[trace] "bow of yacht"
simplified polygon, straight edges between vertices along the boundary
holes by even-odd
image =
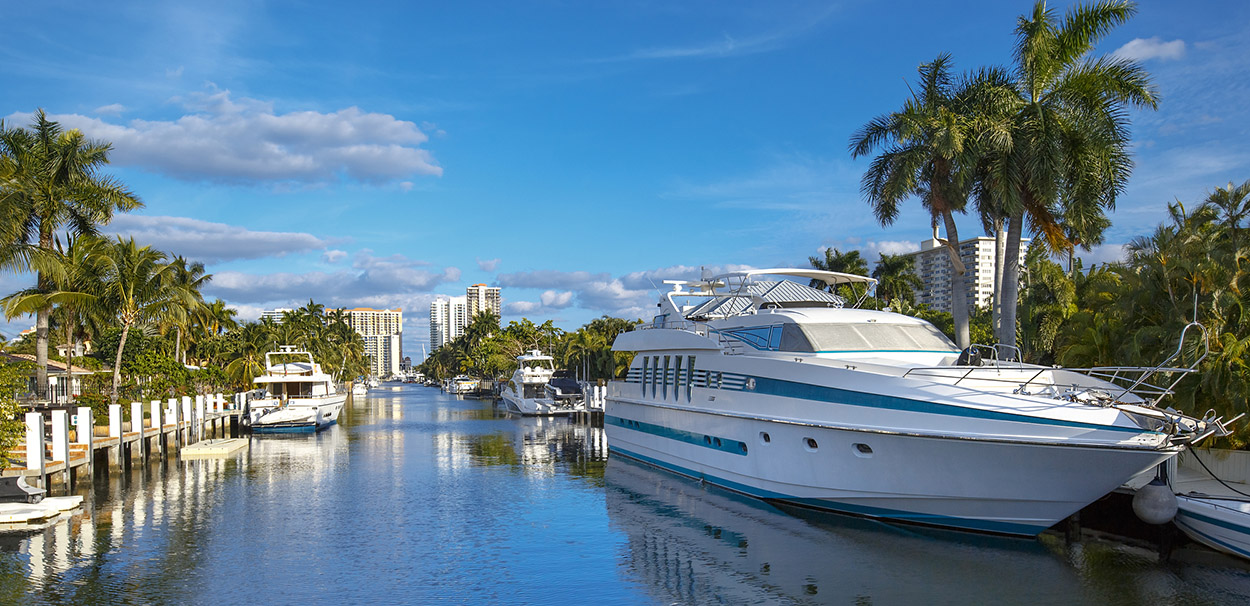
[[[1218,419],[1190,417],[1158,405],[1172,389],[1147,383],[1164,374],[1182,375],[1191,369],[1169,368],[1061,369],[999,359],[1000,348],[961,351],[929,322],[900,314],[853,308],[839,295],[775,276],[814,280],[831,286],[854,285],[867,294],[872,278],[816,270],[772,269],[737,272],[695,281],[672,281],[652,322],[618,337],[613,349],[636,353],[626,378],[610,385],[604,421],[611,451],[756,497],[800,506],[878,518],[1013,535],[1033,536],[1119,486],[1128,478],[1175,455],[1185,444],[1224,431]]]

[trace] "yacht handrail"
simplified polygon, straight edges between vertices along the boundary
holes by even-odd
[[[1173,389],[1186,374],[1196,371],[1197,367],[1209,354],[1209,339],[1206,327],[1195,320],[1186,325],[1182,330],[1176,351],[1165,360],[1155,367],[1152,372],[1142,375],[1133,385],[1126,389],[1124,393],[1129,393],[1147,378],[1155,373],[1163,370],[1165,366],[1181,355],[1184,345],[1186,332],[1192,327],[1197,326],[1201,333],[1205,352],[1186,370],[1181,372],[1177,378],[1166,389],[1168,394],[1173,393]],[[1122,397],[1123,393],[1116,397]]]

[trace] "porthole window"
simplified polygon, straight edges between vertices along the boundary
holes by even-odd
[[[761,443],[769,443],[771,440],[769,433],[765,432],[759,432],[759,438]]]
[[[746,443],[744,442],[739,442],[739,446],[740,450],[744,455],[748,453],[748,447]]]
[[[873,454],[873,450],[869,445],[862,443],[855,443],[853,446],[853,452],[857,457],[864,458],[871,458]]]
[[[818,448],[818,444],[816,440],[812,438],[808,437],[804,439],[804,445],[807,450],[812,451],[816,451]]]
[[[720,438],[716,438],[713,440],[715,447],[719,447],[723,444],[722,443]]]

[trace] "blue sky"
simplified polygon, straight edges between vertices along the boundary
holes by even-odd
[[[928,218],[914,201],[894,226],[878,226],[858,190],[867,161],[848,157],[850,133],[873,117],[901,106],[919,65],[949,51],[958,70],[1010,63],[1016,18],[1030,10],[1030,2],[795,2],[361,2],[132,2],[84,3],[0,1],[0,114],[8,125],[26,126],[36,108],[115,146],[108,172],[129,184],[147,206],[115,220],[107,229],[206,263],[214,278],[207,291],[254,319],[260,310],[316,300],[331,306],[403,307],[407,355],[428,340],[428,305],[433,296],[463,294],[466,285],[483,282],[504,287],[505,321],[527,317],[573,329],[600,315],[646,316],[659,280],[696,274],[699,267],[802,265],[823,247],[858,248],[867,256],[910,250],[929,233]],[[1198,202],[1214,187],[1250,178],[1250,6],[1243,2],[1147,2],[1133,19],[1106,38],[1098,53],[1134,56],[1152,73],[1163,100],[1157,112],[1133,113],[1136,169],[1095,260],[1115,258],[1121,244],[1159,224],[1168,201]],[[11,293],[29,279],[0,275],[0,288]],[[960,218],[961,236],[978,234],[977,219]],[[11,335],[33,323],[19,317],[0,330]]]

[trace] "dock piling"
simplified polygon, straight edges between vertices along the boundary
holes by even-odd
[[[139,455],[142,461],[146,463],[147,457],[147,443],[145,437],[143,406],[142,402],[131,402],[131,432],[138,432]]]
[[[76,430],[76,443],[82,445],[86,446],[87,455],[88,477],[93,477],[94,469],[94,421],[92,409],[89,407],[78,407],[76,417],[77,417]]]
[[[37,412],[30,412],[25,415],[26,427],[26,464],[28,469],[37,471],[38,486],[46,490],[48,486],[47,481],[45,450],[44,422],[41,414]]]
[[[52,439],[52,460],[63,462],[63,481],[66,486],[70,485],[71,470],[69,458],[69,424],[68,411],[62,409],[51,411]]]

